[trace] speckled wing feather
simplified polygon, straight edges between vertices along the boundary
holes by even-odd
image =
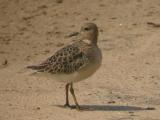
[[[81,47],[84,46],[85,46],[86,43],[82,42],[79,41],[79,42],[74,43],[63,48],[58,51],[52,56],[42,63],[38,65],[37,65],[30,66],[26,67],[34,70],[37,70],[39,72],[46,72],[54,74],[60,73],[64,73],[68,74],[78,70],[85,66],[89,63],[89,59],[87,55],[83,51]]]

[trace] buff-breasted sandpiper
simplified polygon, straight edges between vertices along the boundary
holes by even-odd
[[[81,27],[80,34],[81,38],[74,42],[64,47],[57,51],[54,55],[50,57],[45,61],[40,64],[26,67],[36,71],[37,74],[45,75],[46,77],[50,76],[54,76],[56,80],[61,81],[66,83],[65,89],[66,91],[66,100],[65,107],[70,107],[68,95],[70,88],[70,93],[71,93],[77,109],[80,109],[80,107],[75,96],[74,90],[73,87],[73,83],[79,81],[84,80],[95,73],[100,66],[102,61],[102,56],[101,51],[98,46],[97,44],[98,36],[98,28],[96,24],[92,23],[86,23]]]

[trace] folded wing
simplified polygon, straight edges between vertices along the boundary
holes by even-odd
[[[38,65],[27,66],[27,68],[29,68],[35,70],[39,72],[46,72],[54,74],[60,73],[64,73],[69,74],[82,68],[88,64],[89,62],[89,60],[86,54],[80,49],[78,45],[74,44],[70,44],[72,45],[69,45],[63,48],[58,51],[52,56],[45,61]]]

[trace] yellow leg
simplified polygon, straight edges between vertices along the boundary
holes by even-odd
[[[68,85],[67,83],[65,87],[66,93],[66,102],[64,106],[66,107],[70,107],[69,100],[68,92],[69,88],[69,84],[70,86],[69,82]]]
[[[70,91],[73,97],[76,107],[76,109],[80,110],[80,107],[77,101],[75,94],[74,95],[73,83],[70,83]]]

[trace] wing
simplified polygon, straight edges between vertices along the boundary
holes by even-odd
[[[58,51],[52,56],[42,63],[38,65],[37,65],[30,66],[26,67],[34,70],[37,70],[39,72],[46,72],[54,74],[59,73],[67,73],[65,74],[73,73],[73,72],[78,70],[85,66],[89,63],[89,60],[87,56],[81,49],[79,46],[79,44],[73,44],[69,45],[63,48]]]

